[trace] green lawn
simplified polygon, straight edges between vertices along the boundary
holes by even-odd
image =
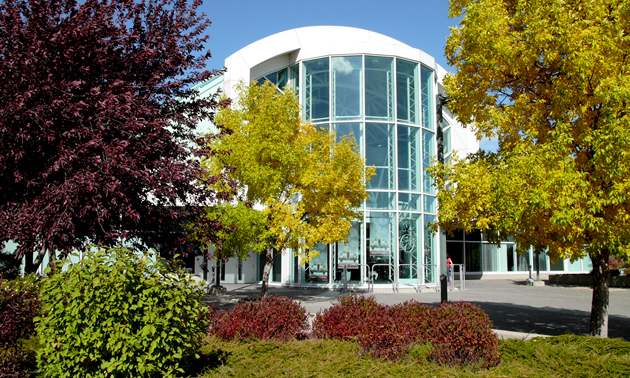
[[[599,377],[630,377],[630,343],[616,339],[601,339],[568,335],[549,338],[537,338],[530,341],[508,340],[500,342],[501,365],[490,369],[475,369],[471,367],[441,367],[425,361],[426,348],[418,346],[411,349],[408,358],[400,362],[382,361],[358,354],[359,347],[355,343],[326,340],[310,340],[286,342],[227,342],[214,338],[207,339],[203,349],[206,360],[206,370],[200,377],[425,377]]]

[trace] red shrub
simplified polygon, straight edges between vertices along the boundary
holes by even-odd
[[[13,345],[20,339],[34,334],[35,326],[33,318],[38,315],[41,307],[37,285],[30,279],[22,279],[24,280],[6,281],[0,281],[0,346],[6,346]]]
[[[231,310],[214,313],[209,333],[226,340],[237,339],[242,340],[251,338],[264,340],[273,339],[295,339],[304,334],[307,328],[307,318],[305,309],[297,302],[289,298],[276,296],[269,296],[259,300],[238,304]]]
[[[383,307],[376,302],[374,297],[366,297],[353,294],[346,296],[340,296],[337,301],[329,308],[317,314],[313,322],[312,329],[313,337],[346,340],[355,340],[367,323],[369,324],[373,313]]]
[[[434,347],[430,357],[435,362],[441,365],[450,365],[479,364],[483,367],[496,366],[500,361],[498,350],[498,339],[492,330],[492,323],[486,314],[478,307],[469,303],[459,302],[440,305],[436,311],[436,322],[431,331],[431,341]]]
[[[34,349],[25,348],[21,339],[29,338],[35,334],[34,317],[39,315],[41,306],[37,279],[32,277],[10,281],[0,281],[0,377],[30,377],[36,368],[35,353]]]
[[[371,317],[365,324],[357,339],[364,353],[370,353],[373,357],[398,360],[406,356],[406,352],[414,343],[425,343],[428,339],[428,332],[434,310],[413,300],[389,307],[381,305],[378,309],[371,313]]]

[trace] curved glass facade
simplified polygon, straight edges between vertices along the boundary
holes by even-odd
[[[293,259],[290,282],[307,285],[342,284],[345,267],[346,280],[351,284],[366,284],[370,275],[376,284],[436,284],[437,240],[426,227],[434,218],[436,210],[435,191],[426,172],[436,151],[435,120],[433,101],[435,72],[419,63],[390,56],[346,55],[305,60],[258,78],[279,84],[288,74],[288,81],[297,89],[306,120],[335,133],[337,137],[352,136],[368,166],[376,167],[376,174],[366,186],[370,197],[363,205],[363,218],[353,223],[348,242],[315,246],[321,255],[304,266],[299,265],[297,258]]]

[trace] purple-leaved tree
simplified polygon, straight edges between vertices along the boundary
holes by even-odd
[[[186,235],[180,224],[195,211],[195,203],[205,203],[217,194],[196,183],[200,168],[197,159],[196,141],[195,127],[200,120],[211,118],[217,105],[215,98],[203,99],[190,87],[219,73],[203,69],[211,53],[203,47],[209,37],[204,34],[211,21],[196,11],[202,0],[90,0],[79,2],[71,0],[0,0],[0,242],[11,240],[18,244],[16,258],[36,252],[34,269],[40,264],[45,251],[68,251],[82,247],[85,243],[114,244],[124,240],[174,246],[184,243]],[[220,228],[218,220],[212,227]]]

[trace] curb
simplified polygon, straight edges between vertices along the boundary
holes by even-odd
[[[552,336],[532,333],[517,332],[493,329],[493,332],[497,335],[499,339],[518,339],[526,341],[538,337],[546,338]]]

